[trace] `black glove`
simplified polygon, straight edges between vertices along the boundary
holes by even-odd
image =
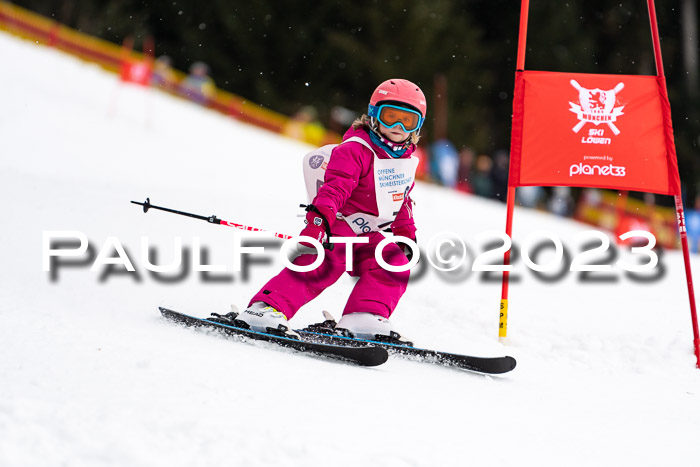
[[[396,242],[396,245],[399,246],[407,258],[409,262],[410,262],[414,254],[413,250],[412,249],[407,243],[401,242]],[[417,244],[417,241],[415,237],[411,239]]]

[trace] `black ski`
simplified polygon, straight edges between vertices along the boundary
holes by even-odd
[[[302,352],[306,352],[316,355],[345,361],[365,366],[375,366],[383,364],[388,358],[387,350],[379,346],[362,346],[344,345],[340,343],[303,340],[263,333],[241,328],[223,323],[195,317],[162,307],[159,307],[161,314],[169,320],[189,326],[214,329],[229,335],[234,335],[273,343],[280,346]]]
[[[304,330],[295,330],[306,340],[321,343],[361,347],[370,346],[376,346],[384,348],[391,354],[395,354],[419,361],[464,369],[475,372],[490,374],[501,374],[506,373],[514,369],[517,361],[511,356],[495,357],[480,357],[450,353],[398,344],[340,336]]]

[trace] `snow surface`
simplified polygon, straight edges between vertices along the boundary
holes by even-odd
[[[232,272],[224,282],[204,282],[190,266],[184,279],[165,284],[145,270],[140,237],[147,236],[159,252],[158,264],[172,260],[175,236],[191,249],[197,236],[210,253],[208,263],[232,266],[232,239],[237,231],[161,212],[143,213],[128,201],[150,197],[153,203],[291,234],[300,231],[298,202],[305,202],[300,160],[309,147],[152,90],[120,85],[115,76],[74,58],[4,34],[0,34],[0,61],[7,65],[0,75],[0,193],[2,197],[0,292],[0,466],[157,466],[190,465],[295,466],[608,465],[665,466],[692,463],[697,458],[700,435],[700,372],[694,368],[691,331],[681,254],[668,251],[661,260],[668,273],[655,283],[635,283],[615,268],[615,283],[582,283],[573,272],[554,284],[540,281],[519,261],[515,268],[522,281],[511,284],[509,334],[506,345],[496,339],[501,282],[484,283],[475,272],[463,280],[448,282],[431,268],[411,285],[393,317],[397,327],[422,346],[480,355],[512,354],[519,361],[515,371],[500,377],[484,376],[393,358],[383,366],[368,369],[244,343],[168,324],[156,312],[159,304],[197,315],[227,311],[229,303],[244,303],[280,267],[273,247],[269,264],[254,264],[247,278]],[[438,232],[455,232],[476,249],[478,233],[504,228],[505,205],[420,183],[414,190],[421,245]],[[54,230],[83,231],[96,253],[113,236],[125,247],[138,273],[90,271],[88,260],[80,267],[60,268],[55,282],[42,268],[42,234]],[[535,230],[548,230],[574,249],[573,236],[589,227],[538,212],[515,209],[515,242]],[[300,311],[293,321],[298,327],[318,320],[324,308],[338,315],[353,283],[348,276]],[[694,277],[700,277],[698,258],[693,258]]]

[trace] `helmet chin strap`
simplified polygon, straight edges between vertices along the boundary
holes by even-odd
[[[388,139],[380,133],[377,119],[375,117],[371,117],[371,129],[381,142],[388,147],[394,152],[404,150],[408,148],[411,144],[410,139],[411,141],[410,133],[404,142],[396,143]]]

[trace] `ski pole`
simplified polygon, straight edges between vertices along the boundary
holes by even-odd
[[[209,223],[222,225],[248,231],[266,232],[266,230],[254,227],[244,225],[220,219],[216,215],[209,216],[205,216],[153,205],[150,202],[150,198],[146,198],[146,202],[131,201],[132,204],[143,206],[143,212],[147,213],[149,209],[155,209],[171,213],[185,216],[207,221]],[[289,239],[293,237],[291,236],[273,232],[274,236],[281,239]]]

